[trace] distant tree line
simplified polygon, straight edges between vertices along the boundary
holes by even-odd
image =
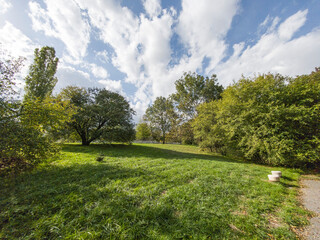
[[[202,76],[195,73],[185,73],[180,79],[175,82],[176,92],[171,95],[167,98],[163,97],[157,97],[152,105],[148,107],[143,117],[143,121],[137,125],[137,140],[150,140],[161,141],[162,143],[171,142],[177,142],[187,144],[196,144],[191,124],[197,114],[197,106],[202,103],[219,99],[222,92],[223,88],[217,81],[216,75],[212,75],[211,78]],[[146,133],[141,134],[142,130]]]
[[[88,89],[70,86],[63,89],[59,94],[53,95],[53,90],[58,80],[55,76],[59,59],[55,55],[55,50],[51,46],[35,50],[34,62],[29,68],[29,72],[25,79],[25,93],[23,99],[19,100],[16,86],[15,77],[19,72],[24,62],[23,58],[13,58],[2,52],[0,60],[0,174],[34,165],[47,159],[60,151],[56,140],[81,141],[83,145],[88,145],[94,141],[131,143],[135,137],[134,125],[131,118],[134,113],[126,99],[119,94],[103,89]]]
[[[294,167],[313,166],[319,166],[320,160],[320,71],[318,67],[312,74],[298,76],[294,78],[286,77],[276,74],[266,74],[251,78],[244,78],[224,89],[218,83],[215,74],[210,78],[205,78],[197,74],[186,73],[175,83],[176,92],[167,98],[159,97],[148,108],[141,123],[137,127],[137,139],[145,140],[150,139],[165,142],[178,142],[186,144],[198,144],[202,149],[226,155],[242,157],[260,163]]]

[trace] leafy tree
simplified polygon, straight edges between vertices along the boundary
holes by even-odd
[[[181,141],[183,144],[187,144],[190,145],[195,144],[194,131],[192,127],[192,124],[193,120],[189,120],[189,121],[183,123],[180,127]]]
[[[46,97],[50,96],[57,82],[57,78],[54,76],[57,70],[58,58],[56,58],[54,48],[46,46],[41,48],[40,51],[37,47],[34,52],[35,55],[34,62],[29,69],[29,73],[25,80],[26,81],[25,94],[25,100],[31,100],[37,98],[41,100],[45,99]]]
[[[16,59],[6,55],[4,52],[1,52],[0,61],[0,121],[11,120],[16,116],[19,109],[19,105],[15,98],[16,92],[14,88],[15,84],[15,76],[20,70],[23,65],[24,58],[20,57]]]
[[[37,89],[30,86],[34,86],[34,79],[29,78],[30,81],[26,81],[26,87],[29,95],[25,97],[23,103],[17,100],[18,98],[17,94],[14,90],[15,86],[14,76],[18,72],[22,62],[22,58],[14,59],[10,59],[0,62],[1,74],[1,78],[0,82],[1,88],[1,99],[0,138],[0,164],[2,169],[12,170],[20,167],[17,165],[33,165],[48,158],[57,152],[59,148],[54,142],[49,133],[51,131],[64,124],[72,114],[71,109],[67,107],[68,103],[56,98],[50,97],[52,90],[47,90],[43,97],[37,94]],[[36,80],[39,85],[44,85],[40,81],[48,82],[43,75],[42,77]],[[33,64],[32,70],[36,71],[36,64]],[[38,75],[34,72],[28,76],[35,76]],[[39,61],[36,56],[35,63]],[[52,89],[54,86],[55,82],[53,82]]]
[[[222,95],[222,99],[216,102],[202,105],[199,109],[199,114],[195,122],[195,127],[197,130],[196,136],[202,140],[205,146],[210,146],[214,148],[224,147],[231,151],[235,150],[242,153],[244,157],[258,162],[262,162],[274,165],[301,166],[308,164],[319,164],[320,160],[319,156],[320,150],[320,116],[319,112],[320,108],[320,72],[316,71],[308,75],[304,75],[293,78],[289,78],[278,75],[267,74],[251,79],[242,79],[226,89]]]
[[[199,145],[202,149],[209,149],[210,152],[216,152],[220,153],[224,155],[226,154],[226,138],[224,130],[219,123],[216,118],[218,106],[217,108],[218,101],[212,101],[210,102],[201,104],[198,108],[198,114],[192,123],[193,128],[195,137],[198,141]]]
[[[152,133],[152,134],[155,138],[155,133],[156,133],[160,134],[160,138],[162,141],[164,145],[166,141],[166,134],[170,131],[172,124],[172,120],[174,117],[176,113],[175,114],[173,103],[171,99],[167,99],[164,97],[157,97],[153,104],[147,108],[146,112],[144,116],[144,119],[149,122]]]
[[[172,94],[172,98],[173,98],[177,105],[178,110],[184,114],[184,118],[187,120],[193,119],[196,113],[196,109],[198,105],[204,102],[208,102],[220,98],[220,94],[223,92],[223,87],[217,83],[216,75],[212,75],[211,78],[206,77],[206,78],[202,76],[195,73],[185,73],[180,79],[175,82],[176,93]]]
[[[142,122],[138,124],[136,130],[136,139],[139,140],[149,140],[151,136],[151,131],[147,123],[143,122]]]
[[[133,140],[135,133],[133,129],[132,116],[134,113],[129,104],[124,97],[119,94],[103,89],[91,88],[87,89],[75,87],[67,87],[61,91],[60,95],[62,99],[67,100],[76,108],[77,113],[73,115],[72,119],[68,124],[72,130],[76,131],[81,139],[83,145],[89,145],[92,141],[99,140],[108,141],[119,140],[127,142],[131,142]]]

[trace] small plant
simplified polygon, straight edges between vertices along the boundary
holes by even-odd
[[[103,153],[101,153],[96,157],[96,161],[101,162],[103,162],[104,158],[105,157]]]

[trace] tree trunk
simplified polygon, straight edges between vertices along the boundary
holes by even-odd
[[[82,141],[82,145],[85,146],[89,146],[90,143],[91,142],[87,140],[85,136],[81,136]]]
[[[165,132],[163,132],[163,144],[165,144]]]

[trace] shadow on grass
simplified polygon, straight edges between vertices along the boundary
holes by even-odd
[[[69,167],[55,165],[22,175],[9,185],[1,186],[0,203],[0,230],[0,236],[5,238],[22,238],[27,237],[43,239],[52,239],[70,237],[75,231],[79,234],[90,232],[97,234],[94,239],[116,238],[139,239],[147,238],[148,233],[153,231],[165,235],[173,236],[177,229],[185,229],[184,225],[176,215],[176,211],[171,203],[158,205],[157,200],[161,195],[161,189],[152,190],[145,192],[134,192],[135,186],[139,189],[148,188],[149,182],[160,180],[161,177],[150,171],[113,166],[103,163],[101,164],[75,164]],[[183,239],[185,232],[181,231],[179,236]],[[71,149],[81,149],[76,146]],[[144,180],[137,183],[139,178]],[[81,238],[87,238],[84,234]]]
[[[186,152],[181,152],[177,150],[168,149],[164,149],[160,147],[156,147],[141,145],[129,145],[115,144],[111,145],[99,144],[93,144],[89,146],[76,145],[72,144],[65,144],[63,148],[65,152],[80,153],[94,153],[103,152],[106,156],[113,157],[139,158],[143,157],[148,158],[156,158],[190,160],[195,159],[200,160],[204,160],[224,162],[234,163],[241,164],[255,164],[251,162],[247,162],[243,160],[238,160],[227,157],[221,156],[215,156],[208,154],[201,154]]]

